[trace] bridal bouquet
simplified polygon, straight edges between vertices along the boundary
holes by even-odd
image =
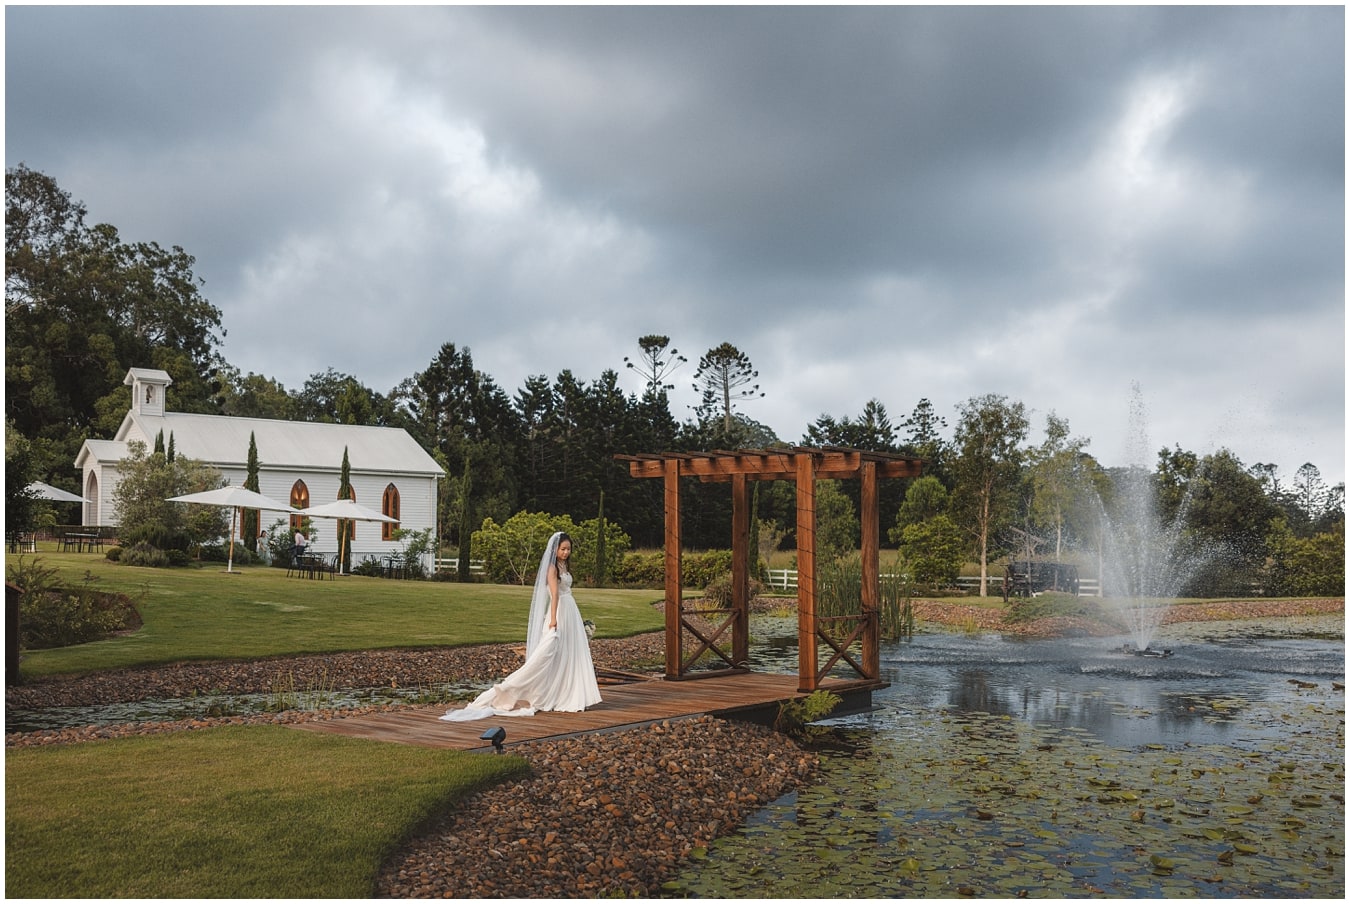
[[[595,623],[588,619],[583,621],[583,626],[587,636],[589,639],[593,638],[595,631]]]

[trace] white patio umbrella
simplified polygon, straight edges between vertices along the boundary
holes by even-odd
[[[362,506],[349,499],[341,499],[337,501],[300,510],[300,514],[315,518],[388,523],[399,524],[399,520]],[[339,573],[341,573],[342,564],[345,559],[345,548],[339,550]]]
[[[226,572],[232,573],[233,554],[235,530],[239,509],[263,509],[273,511],[292,512],[293,507],[242,487],[227,486],[219,489],[169,498],[167,501],[183,502],[187,503],[231,507],[232,511],[229,556]]]
[[[90,501],[83,497],[69,492],[40,481],[34,481],[28,485],[27,489],[37,498],[57,502],[73,502],[86,503]]]

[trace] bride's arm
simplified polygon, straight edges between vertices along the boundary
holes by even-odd
[[[549,619],[548,626],[550,630],[557,628],[558,584],[558,571],[556,566],[551,566],[548,575],[548,585],[550,597]]]

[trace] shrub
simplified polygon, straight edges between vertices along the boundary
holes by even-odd
[[[565,515],[556,517],[543,513],[518,512],[500,526],[490,517],[485,519],[480,529],[472,534],[471,547],[483,560],[487,579],[492,582],[524,585],[533,577],[548,538],[557,530],[572,534],[575,526],[570,517]]]
[[[203,562],[226,563],[230,561],[230,548],[227,542],[226,544],[206,544],[199,547],[198,552],[198,558]],[[233,550],[233,564],[238,565],[250,565],[255,563],[255,555],[240,541],[236,541]]]
[[[22,559],[8,570],[8,579],[22,590],[19,601],[20,627],[20,646],[25,649],[38,649],[65,646],[97,640],[140,623],[140,617],[131,599],[125,595],[98,591],[90,587],[72,588],[59,585],[57,569],[44,567],[37,558],[29,562]]]
[[[730,550],[712,550],[682,556],[681,567],[683,585],[687,587],[707,587],[723,576],[730,574],[732,566],[732,554]]]
[[[271,524],[264,535],[262,544],[268,551],[270,555],[270,560],[273,567],[285,567],[291,562],[294,543],[294,535],[289,526],[289,521],[285,519],[278,519]]]
[[[399,554],[406,575],[411,578],[420,579],[426,578],[425,557],[433,551],[434,544],[430,528],[417,531],[399,529],[394,532],[394,539],[401,544]]]
[[[169,559],[165,552],[145,542],[141,542],[125,550],[121,559],[121,564],[144,567],[168,567]]]
[[[927,520],[906,526],[901,530],[902,540],[900,549],[911,568],[914,580],[919,583],[937,586],[954,584],[965,558],[966,544],[960,528],[944,513]]]
[[[105,553],[105,558],[110,561],[117,562],[121,559],[123,552],[123,548],[120,546],[111,546]]]
[[[484,562],[487,580],[498,583],[524,584],[532,580],[548,538],[555,531],[565,531],[573,539],[573,554],[569,564],[577,581],[596,582],[596,557],[599,523],[598,519],[591,519],[578,525],[567,515],[556,516],[543,513],[519,512],[500,525],[490,518],[485,519],[480,529],[472,534],[471,547]],[[610,576],[616,578],[622,570],[626,552],[631,542],[627,534],[611,521],[606,526],[605,542]]]
[[[664,554],[661,552],[632,553],[624,557],[621,564],[610,566],[609,575],[612,581],[618,585],[637,587],[661,587],[664,583]]]
[[[186,553],[190,544],[190,538],[186,531],[171,529],[159,524],[142,524],[122,531],[120,539],[125,546],[135,546],[141,544],[147,544],[163,551],[172,550],[180,550]]]
[[[610,577],[615,584],[623,586],[659,588],[664,585],[664,552],[627,553],[610,572]],[[705,552],[683,554],[681,562],[682,582],[685,587],[709,587],[725,576],[728,580],[731,572],[732,558],[730,550],[714,550]]]
[[[730,574],[726,574],[718,579],[708,586],[705,592],[705,599],[710,603],[719,608],[730,608],[733,603],[732,578]],[[762,595],[764,588],[758,580],[751,579],[749,583],[750,599]]]
[[[356,575],[370,577],[380,577],[383,573],[383,567],[382,562],[370,556],[369,555],[351,569],[351,574]]]

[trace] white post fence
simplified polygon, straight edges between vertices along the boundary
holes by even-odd
[[[459,562],[458,557],[436,557],[434,566],[435,573],[451,572],[458,572]],[[469,570],[471,575],[481,576],[485,573],[484,560],[469,559]]]
[[[785,591],[796,591],[798,572],[794,569],[768,569],[767,589]],[[981,579],[977,576],[959,576],[955,583],[958,588],[967,592],[978,593]],[[1098,592],[1098,580],[1094,578],[1079,578],[1079,596],[1096,596]],[[1002,576],[990,574],[987,579],[988,595],[1002,594]],[[892,575],[880,575],[885,579]]]

